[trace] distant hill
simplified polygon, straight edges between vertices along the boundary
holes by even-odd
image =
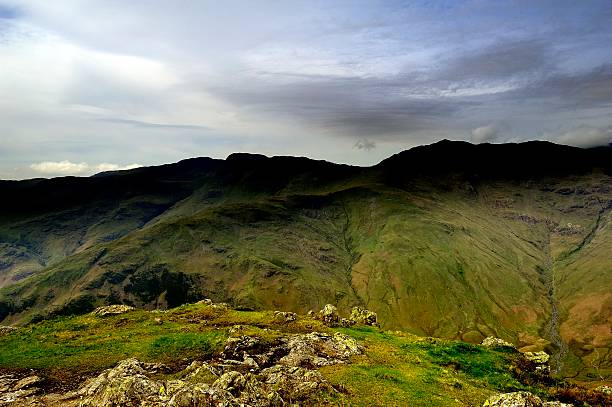
[[[85,313],[102,304],[123,303],[147,308],[170,307],[208,297],[245,309],[284,309],[304,312],[332,302],[344,311],[359,303],[377,312],[384,326],[422,334],[476,342],[491,334],[516,342],[524,349],[544,349],[556,354],[552,364],[564,374],[586,379],[612,372],[612,148],[581,149],[542,142],[491,145],[444,141],[398,153],[372,168],[355,167],[304,158],[234,154],[223,160],[196,158],[161,166],[97,174],[88,178],[71,177],[0,182],[0,321],[15,323],[57,315]]]

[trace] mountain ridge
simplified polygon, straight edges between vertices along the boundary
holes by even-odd
[[[99,305],[118,302],[149,308],[170,307],[208,297],[242,308],[257,309],[278,308],[304,312],[330,302],[344,309],[363,304],[377,312],[383,325],[416,333],[476,342],[489,335],[505,337],[525,348],[557,352],[565,345],[569,350],[559,361],[564,374],[586,378],[596,370],[610,372],[611,333],[605,327],[612,318],[610,245],[612,194],[612,148],[582,149],[540,142],[505,145],[481,145],[444,141],[395,154],[371,167],[358,167],[299,157],[271,157],[241,153],[231,155],[225,160],[194,158],[160,166],[97,174],[91,177],[0,182],[0,192],[12,199],[0,201],[0,319],[9,322],[36,320],[49,316],[87,312]],[[556,306],[559,314],[557,323],[550,322]],[[552,330],[558,332],[563,343],[555,343]]]

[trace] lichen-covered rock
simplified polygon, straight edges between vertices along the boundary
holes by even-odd
[[[374,312],[358,306],[352,308],[349,318],[354,324],[363,325],[378,326],[377,318],[377,314]]]
[[[39,376],[29,376],[21,379],[14,383],[12,387],[13,390],[22,390],[35,387],[36,385],[40,385],[43,381]]]
[[[493,396],[486,400],[482,407],[542,407],[542,402],[540,398],[528,392],[514,392],[512,393],[506,393]]]
[[[172,396],[167,403],[167,407],[185,407],[208,406],[215,406],[228,407],[239,406],[242,404],[237,402],[231,394],[222,390],[214,388],[207,384],[203,383],[199,383],[195,384],[188,384],[177,390]]]
[[[603,385],[596,387],[594,390],[603,394],[608,395],[612,395],[612,387],[607,385]]]
[[[243,360],[245,352],[248,353],[260,346],[261,340],[258,336],[250,336],[244,335],[239,337],[229,337],[226,341],[224,350],[222,355],[226,358],[237,360]]]
[[[296,367],[317,367],[345,363],[351,356],[361,354],[364,349],[354,339],[346,335],[339,333],[332,335],[316,332],[307,334],[291,336],[285,345],[289,352],[278,361],[279,364]]]
[[[0,325],[0,336],[1,336],[7,335],[17,330],[17,328],[12,326]]]
[[[276,365],[270,368],[264,369],[261,373],[264,382],[268,385],[270,390],[278,395],[280,400],[305,400],[322,391],[333,391],[332,387],[317,370],[309,370],[299,367]]]
[[[349,319],[345,318],[341,318],[339,324],[342,327],[351,327],[355,325],[355,322]]]
[[[117,305],[103,306],[97,308],[91,313],[96,316],[103,317],[111,315],[116,315],[126,313],[134,310],[136,308],[126,305],[115,304]]]
[[[151,379],[147,376],[166,370],[165,365],[144,363],[132,358],[121,362],[114,368],[105,371],[95,378],[89,380],[78,390],[66,397],[81,400],[80,407],[138,405],[148,403],[152,405],[165,400],[165,386],[163,382]]]
[[[278,322],[284,322],[286,323],[295,321],[297,318],[297,314],[292,312],[275,311],[274,314],[274,320]]]
[[[528,360],[534,363],[539,365],[543,365],[547,364],[550,358],[549,354],[543,351],[538,351],[540,352],[527,352],[523,353],[524,357]]]
[[[502,339],[490,336],[486,338],[482,341],[481,345],[489,348],[509,348],[516,349],[516,347],[512,344]]]
[[[319,311],[318,318],[325,324],[331,327],[339,326],[340,318],[336,307],[330,304],[326,304],[323,309]]]

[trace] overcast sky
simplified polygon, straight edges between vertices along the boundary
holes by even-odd
[[[445,138],[478,142],[498,142],[543,139],[581,147],[612,143],[612,1],[531,1],[329,1],[202,1],[106,0],[60,1],[0,0],[0,179],[63,175],[86,175],[105,170],[172,162],[195,156],[225,157],[232,152],[242,151],[276,155],[296,155],[369,166],[398,151]]]

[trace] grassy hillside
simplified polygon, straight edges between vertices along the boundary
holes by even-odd
[[[554,364],[564,374],[592,380],[611,374],[612,273],[610,212],[612,196],[609,150],[581,150],[544,143],[494,146],[444,142],[401,153],[368,170],[297,158],[235,155],[224,161],[198,160],[83,179],[39,181],[45,191],[54,191],[66,181],[60,202],[37,205],[34,198],[41,185],[10,184],[17,201],[31,202],[27,205],[5,205],[0,226],[1,273],[0,318],[9,323],[87,312],[102,304],[121,302],[151,309],[170,307],[208,297],[245,309],[284,309],[305,312],[331,302],[344,311],[359,303],[377,312],[384,327],[418,334],[477,342],[489,335],[503,337],[530,351],[544,349],[555,354]],[[90,193],[68,195],[77,186]],[[516,165],[516,156],[527,158]]]
[[[318,371],[331,386],[330,391],[315,391],[302,405],[352,405],[471,406],[480,406],[490,396],[501,392],[530,391],[544,399],[570,394],[563,383],[530,375],[519,353],[510,349],[490,349],[462,342],[420,337],[406,333],[386,331],[372,327],[330,328],[311,318],[302,316],[291,322],[278,321],[272,312],[247,312],[213,307],[202,304],[189,304],[164,312],[134,311],[118,315],[103,317],[90,314],[73,317],[62,317],[26,326],[0,338],[0,371],[17,376],[25,372],[40,376],[46,392],[67,393],[85,380],[127,358],[136,358],[144,362],[163,363],[169,367],[155,374],[156,381],[181,379],[191,363],[195,360],[228,365],[222,356],[229,337],[258,338],[261,347],[272,346],[285,338],[314,331],[331,334],[338,332],[356,340],[363,348],[363,352],[342,363],[320,367]],[[217,378],[209,373],[197,376],[197,381],[212,384]],[[130,394],[135,391],[126,383],[122,393]]]

